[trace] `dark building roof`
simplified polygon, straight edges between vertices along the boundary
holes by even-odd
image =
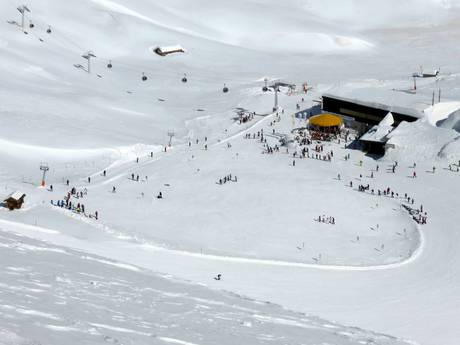
[[[391,105],[387,105],[375,102],[364,101],[356,99],[342,97],[330,94],[324,94],[322,97],[322,103],[323,111],[339,114],[346,116],[352,117],[357,121],[372,125],[377,125],[390,111],[393,115],[394,119],[396,125],[403,121],[413,122],[422,117],[422,113],[415,109]]]

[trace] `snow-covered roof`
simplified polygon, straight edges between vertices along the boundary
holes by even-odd
[[[379,125],[375,125],[366,133],[359,139],[362,141],[373,142],[377,142],[384,143],[388,140],[387,136],[394,128],[391,126]]]
[[[382,120],[379,124],[374,126],[366,133],[360,138],[361,141],[385,143],[388,140],[387,135],[392,132],[393,128],[394,121],[393,116],[390,111]]]
[[[11,198],[17,200],[21,199],[24,195],[25,197],[25,193],[24,193],[20,191],[16,191],[8,195],[5,199],[6,200]]]
[[[394,124],[394,120],[393,115],[390,111],[382,120],[379,124],[380,127],[380,125],[385,126],[393,126]]]
[[[178,45],[173,45],[169,46],[160,46],[156,48],[162,51],[160,52],[168,53],[166,52],[183,51],[185,52],[185,50],[182,46]]]

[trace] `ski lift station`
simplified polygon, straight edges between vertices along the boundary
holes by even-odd
[[[343,116],[348,126],[356,129],[359,135],[359,141],[363,150],[366,152],[376,154],[384,154],[387,147],[387,143],[389,139],[388,135],[403,122],[412,122],[416,121],[424,116],[424,112],[431,104],[431,97],[425,93],[416,93],[415,90],[404,90],[377,88],[364,88],[351,90],[341,89],[334,90],[334,93],[327,93],[322,95],[321,109],[323,113],[330,113]]]
[[[355,98],[350,98],[329,94],[324,94],[322,97],[322,109],[323,111],[337,114],[353,118],[356,122],[365,124],[369,126],[379,124],[390,111],[393,115],[394,123],[396,125],[403,121],[412,122],[417,120],[422,117],[422,111],[401,105],[388,104],[376,102],[377,101]]]

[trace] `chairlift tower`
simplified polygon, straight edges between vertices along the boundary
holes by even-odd
[[[172,141],[172,139],[175,135],[174,131],[170,130],[167,134],[169,138],[169,141],[168,146],[171,147]]]
[[[17,9],[21,14],[22,18],[21,19],[21,27],[23,32],[24,32],[25,14],[25,12],[31,12],[26,5],[21,5],[23,6],[19,6]]]
[[[278,98],[279,86],[275,86],[274,89],[275,93],[274,106],[273,110],[276,111],[279,109],[278,100]]]
[[[44,187],[45,187],[45,178],[46,174],[49,170],[49,167],[47,163],[42,163],[44,162],[40,163],[40,169],[43,173],[41,182],[41,186]]]
[[[273,111],[278,111],[279,107],[278,94],[280,86],[288,87],[291,89],[295,89],[295,85],[293,84],[286,83],[282,82],[276,82],[271,85],[268,87],[274,90],[274,97],[275,95]]]
[[[87,72],[90,73],[91,73],[91,66],[90,61],[92,57],[96,57],[93,52],[89,51],[86,54],[82,55],[83,58],[87,60]]]

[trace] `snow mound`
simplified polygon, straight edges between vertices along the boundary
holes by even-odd
[[[441,102],[430,107],[424,110],[425,118],[431,125],[436,126],[440,126],[443,122],[445,120],[452,114],[460,110],[460,102]],[[441,127],[448,128],[443,126]]]
[[[389,147],[393,146],[396,148],[388,150],[386,157],[396,160],[409,161],[407,162],[441,159],[460,159],[460,145],[458,133],[450,129],[435,127],[432,126],[429,121],[424,120],[420,120],[412,123],[403,122],[393,131],[387,136],[391,139],[388,141]]]
[[[460,132],[460,109],[449,115],[449,117],[440,123],[440,127],[448,129],[452,129],[458,132]]]

